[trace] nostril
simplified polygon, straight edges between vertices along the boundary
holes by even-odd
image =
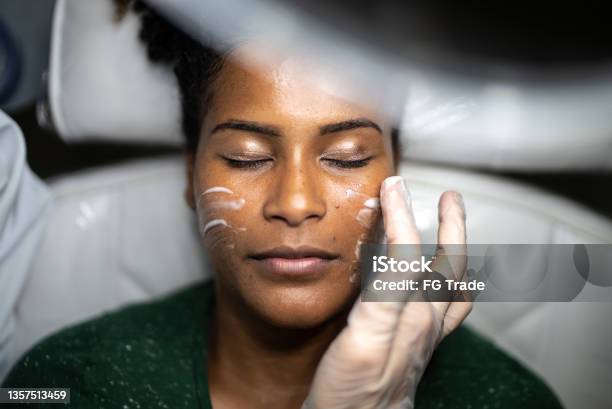
[[[277,179],[273,189],[270,190],[268,198],[263,210],[265,218],[269,220],[282,221],[290,226],[298,226],[303,223],[322,218],[326,212],[326,204],[324,199],[320,193],[320,187],[318,181],[309,173],[297,165],[290,167],[284,167],[281,173],[282,177]]]
[[[290,201],[283,201],[279,200],[269,203],[264,209],[266,219],[271,220],[283,221],[285,223],[290,226],[297,226],[309,221],[321,219],[325,214],[325,206],[322,202],[304,199],[303,198]]]

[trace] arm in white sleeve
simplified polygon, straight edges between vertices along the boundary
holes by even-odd
[[[0,110],[0,383],[7,374],[16,357],[13,352],[15,321],[15,307],[28,273],[32,260],[35,256],[39,240],[45,224],[45,217],[50,199],[50,195],[44,183],[37,178],[28,167],[25,155],[25,143],[20,129],[10,117]]]

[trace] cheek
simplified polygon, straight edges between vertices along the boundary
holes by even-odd
[[[357,213],[356,219],[360,225],[366,229],[370,230],[374,225],[380,214],[380,203],[379,199],[374,197],[370,197],[363,202],[362,206]]]
[[[201,187],[196,186],[196,209],[198,218],[200,235],[206,248],[210,251],[213,250],[218,250],[222,247],[230,250],[234,249],[237,236],[247,230],[241,223],[242,218],[241,214],[246,205],[246,200],[236,193],[229,187],[218,185],[217,186]]]
[[[351,248],[352,255],[355,260],[359,258],[359,247],[363,244],[375,240],[377,235],[377,226],[381,215],[380,202],[377,196],[369,192],[379,192],[378,186],[374,185],[366,185],[358,183],[351,183],[353,184],[339,186],[334,195],[339,198],[334,208],[339,212],[337,224],[343,227],[338,231],[344,231],[351,236],[347,238],[347,243]]]

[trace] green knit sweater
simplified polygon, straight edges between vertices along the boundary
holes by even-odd
[[[4,382],[3,387],[69,387],[71,391],[70,408],[121,409],[144,408],[194,408],[211,409],[207,380],[206,347],[208,319],[214,298],[213,286],[210,281],[197,284],[159,300],[133,305],[62,331],[45,339],[28,352],[17,364]],[[443,341],[435,353],[417,391],[416,409],[443,408],[465,409],[506,408],[561,408],[559,401],[541,380],[492,344],[465,327],[461,327]]]

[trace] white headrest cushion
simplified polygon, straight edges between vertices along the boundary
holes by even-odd
[[[112,0],[58,0],[54,16],[49,74],[49,99],[54,125],[63,138],[72,142],[88,138],[124,141],[139,141],[181,144],[179,96],[174,76],[169,69],[151,63],[148,59],[145,48],[139,39],[140,19],[131,11],[119,20],[115,18],[115,7]]]

